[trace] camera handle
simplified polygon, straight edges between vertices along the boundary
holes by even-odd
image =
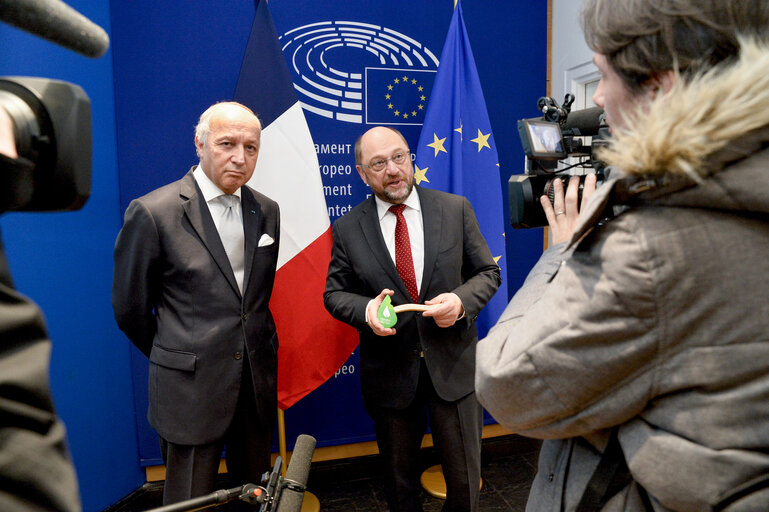
[[[563,123],[566,119],[571,111],[571,107],[576,97],[570,93],[566,93],[564,100],[563,105],[559,106],[557,102],[551,97],[540,97],[537,104],[539,110],[542,111],[545,121]]]

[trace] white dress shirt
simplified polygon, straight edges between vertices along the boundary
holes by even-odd
[[[193,175],[203,195],[218,231],[220,219],[226,208],[220,201],[215,199],[226,194],[215,185],[205,173],[199,164],[193,172]],[[239,200],[234,208],[240,210],[236,213],[242,220],[242,206]],[[233,194],[241,199],[241,191],[239,187]]]

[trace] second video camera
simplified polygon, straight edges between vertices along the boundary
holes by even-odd
[[[91,115],[90,101],[83,88],[68,82],[44,78],[28,77],[0,77],[0,108],[4,109],[11,121],[14,141],[19,155],[18,159],[0,159],[0,213],[7,211],[63,211],[80,209],[89,198],[91,183]]]
[[[572,175],[580,175],[580,193],[584,179],[584,168],[592,168],[596,172],[599,184],[605,180],[604,165],[595,155],[596,149],[608,143],[609,134],[603,111],[597,107],[571,112],[574,96],[568,93],[561,107],[552,97],[543,97],[538,100],[538,107],[543,113],[543,117],[518,120],[518,127],[520,138],[526,157],[526,174],[511,176],[508,183],[511,225],[515,228],[528,228],[544,226],[548,223],[538,198],[543,195],[548,195],[553,203],[553,179],[561,179],[565,186]],[[562,167],[558,167],[568,158],[574,158],[577,162]],[[582,137],[593,137],[587,145]]]

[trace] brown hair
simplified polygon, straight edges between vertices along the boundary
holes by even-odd
[[[753,36],[765,40],[769,39],[769,0],[585,0],[581,18],[587,44],[596,52],[605,55],[609,63],[632,91],[637,92],[659,73],[670,70],[677,71],[687,79],[722,62],[733,60],[739,52],[739,35]]]

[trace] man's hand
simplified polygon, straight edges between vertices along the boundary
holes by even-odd
[[[459,297],[455,293],[441,293],[433,299],[425,301],[426,305],[435,306],[429,310],[424,312],[422,316],[433,318],[438,326],[444,328],[454,325],[459,318],[464,314],[464,307]]]
[[[374,333],[379,336],[387,336],[394,335],[397,331],[393,328],[384,328],[379,321],[377,313],[382,302],[387,295],[392,296],[395,291],[388,289],[384,289],[380,294],[368,303],[366,313],[367,323]]]
[[[553,179],[554,201],[552,205],[547,195],[540,196],[540,201],[549,224],[553,244],[568,241],[571,237],[578,222],[580,213],[595,190],[597,178],[595,173],[586,175],[583,187],[581,204],[578,205],[579,185],[580,177],[572,176],[569,181],[565,196],[561,179]]]

